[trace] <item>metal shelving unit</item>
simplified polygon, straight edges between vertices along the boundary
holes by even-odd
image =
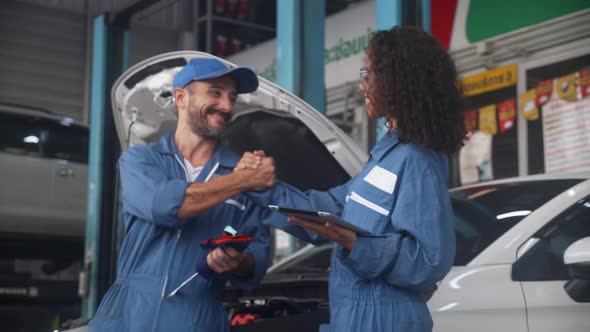
[[[206,4],[204,14],[198,4],[193,5],[193,20],[192,29],[196,39],[197,48],[208,53],[216,54],[217,53],[213,45],[215,35],[224,30],[229,31],[233,29],[222,27],[232,26],[235,31],[236,27],[240,29],[238,32],[244,35],[258,34],[258,38],[254,37],[250,42],[245,44],[255,44],[274,37],[275,33],[275,27],[257,23],[244,19],[233,18],[217,15],[214,11],[214,0],[206,0]],[[276,5],[276,3],[271,1],[264,1],[270,5]],[[259,5],[264,2],[257,2],[249,5]],[[223,56],[227,56],[232,54],[218,54]],[[243,29],[252,33],[246,34]],[[266,38],[260,38],[261,35],[266,35]],[[202,36],[204,36],[204,44],[202,41]],[[253,10],[258,10],[261,8],[257,8]],[[202,30],[204,24],[204,32]]]

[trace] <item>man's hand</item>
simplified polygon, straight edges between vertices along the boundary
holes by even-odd
[[[274,159],[270,157],[265,157],[265,153],[260,150],[252,152],[245,152],[241,159],[234,169],[234,172],[240,172],[244,177],[245,184],[249,189],[259,191],[267,189],[275,185],[276,183],[276,171]]]
[[[245,170],[249,169],[254,170],[258,168],[261,164],[263,158],[266,157],[264,151],[260,150],[256,150],[253,152],[245,152],[240,160],[234,169],[234,171]]]
[[[289,217],[288,221],[292,223],[300,226],[316,233],[334,242],[339,243],[343,247],[349,250],[353,248],[357,238],[354,232],[329,222],[322,225],[300,218],[296,217]]]
[[[274,159],[270,157],[267,157],[262,159],[260,166],[254,171],[248,171],[253,173],[248,178],[248,182],[250,186],[253,190],[260,191],[268,189],[276,184],[276,171],[275,166]]]
[[[210,252],[207,257],[207,263],[211,269],[217,273],[232,272],[239,275],[247,275],[252,273],[254,261],[252,256],[245,252],[241,253],[231,247],[228,246],[224,248],[217,248]]]

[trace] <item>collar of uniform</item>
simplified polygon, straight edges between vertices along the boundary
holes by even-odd
[[[396,145],[399,143],[399,131],[397,128],[392,131],[386,133],[376,144],[371,151],[370,155],[374,160],[380,161],[383,157],[388,152]]]
[[[173,137],[174,132],[169,132],[161,137],[160,141],[154,145],[154,150],[160,153],[166,154],[179,155],[180,155],[180,152],[174,142]]]
[[[240,159],[240,156],[236,154],[224,146],[223,142],[218,142],[215,150],[213,156],[214,160],[218,161],[221,166],[229,168],[235,168]]]
[[[240,159],[240,157],[225,147],[223,145],[221,142],[218,142],[212,157],[214,161],[219,162],[221,166],[232,168],[236,166]],[[169,132],[162,137],[159,142],[155,144],[154,149],[158,152],[165,154],[179,155],[179,157],[183,157],[179,150],[174,142],[174,137],[173,132]]]

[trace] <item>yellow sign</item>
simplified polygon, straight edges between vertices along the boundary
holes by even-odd
[[[496,105],[493,104],[479,109],[479,127],[481,131],[487,134],[494,135],[497,133]]]
[[[520,96],[519,101],[519,108],[522,116],[526,119],[530,121],[537,120],[539,117],[539,112],[536,106],[536,89],[531,89],[524,94]]]
[[[464,96],[473,96],[511,86],[515,85],[517,82],[517,65],[515,64],[510,65],[483,72],[483,73],[473,75],[462,78],[461,83],[462,81]]]
[[[578,72],[563,76],[556,80],[555,86],[554,88],[558,96],[562,99],[569,101],[577,101],[577,94]]]

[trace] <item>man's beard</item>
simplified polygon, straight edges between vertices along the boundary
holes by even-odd
[[[208,108],[201,112],[197,111],[189,110],[188,114],[189,116],[189,123],[190,127],[194,134],[207,139],[211,139],[216,140],[220,139],[222,134],[223,134],[224,128],[213,128],[208,124],[207,115],[215,112],[221,114],[225,117],[225,124],[227,125],[231,119],[231,115],[227,113],[214,108]]]

